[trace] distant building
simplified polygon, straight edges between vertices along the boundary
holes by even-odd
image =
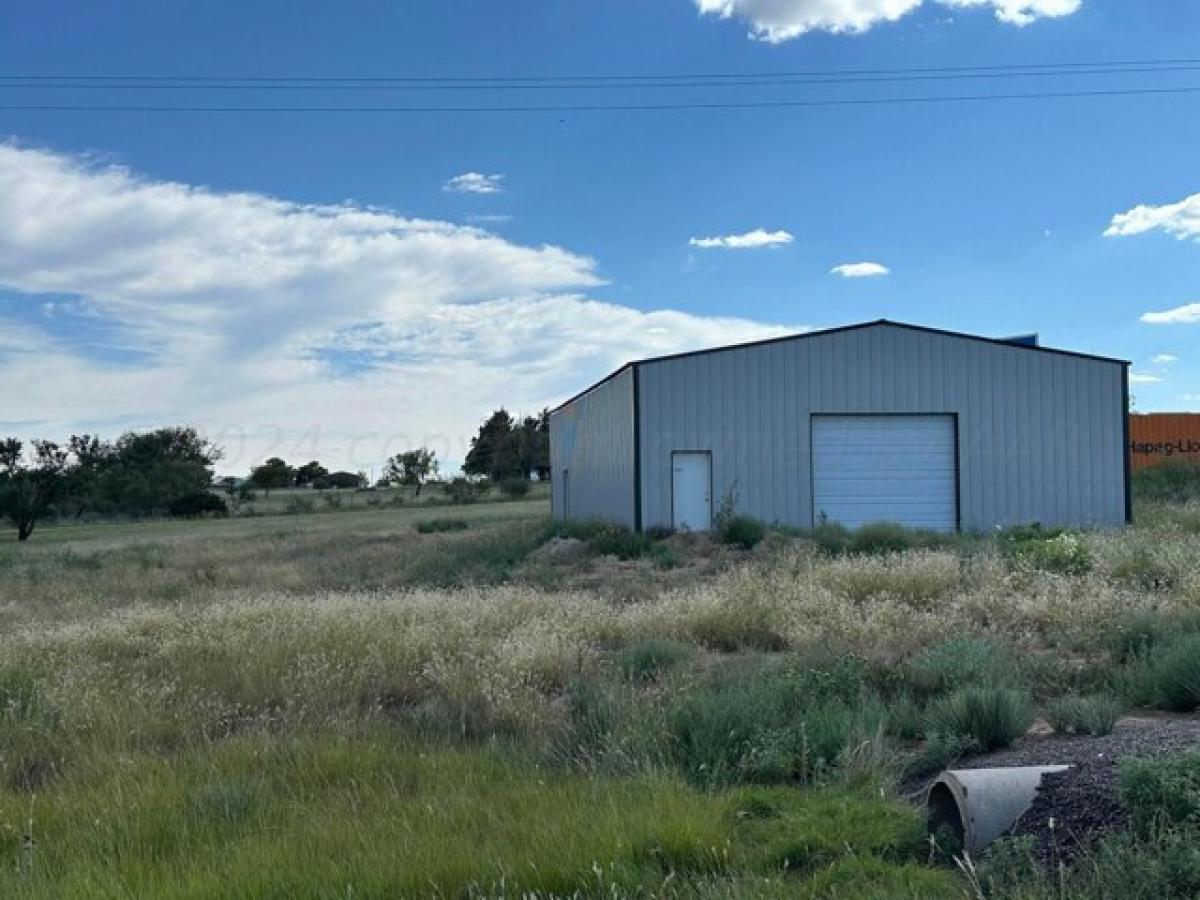
[[[806,528],[827,520],[853,527],[879,520],[944,531],[978,531],[1015,524],[1116,526],[1131,520],[1128,441],[1128,362],[1039,346],[1034,338],[995,339],[883,321],[631,362],[554,410],[550,420],[553,514],[560,519],[603,519],[636,528],[665,527],[707,530],[724,498],[734,502],[737,511],[762,520]]]

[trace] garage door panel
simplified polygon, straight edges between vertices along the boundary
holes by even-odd
[[[956,431],[953,415],[890,416],[816,416],[812,417],[812,449],[814,522],[823,517],[853,528],[875,521],[892,521],[915,527],[952,531],[957,527]]]

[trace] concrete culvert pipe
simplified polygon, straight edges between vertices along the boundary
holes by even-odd
[[[975,857],[993,841],[1011,829],[1023,813],[1030,807],[1045,774],[1063,771],[1071,767],[1066,765],[949,770],[940,775],[930,787],[927,798],[928,823],[932,834],[946,828],[954,835],[965,852]]]

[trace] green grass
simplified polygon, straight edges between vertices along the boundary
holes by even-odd
[[[470,523],[464,518],[435,518],[417,522],[415,527],[418,533],[424,534],[463,531],[469,529]]]
[[[1123,532],[1073,534],[1092,561],[1086,570],[1049,571],[1006,557],[1002,538],[955,538],[930,548],[922,535],[900,534],[913,549],[895,549],[892,529],[867,530],[872,552],[827,554],[807,536],[773,533],[750,555],[699,536],[634,535],[593,523],[550,525],[544,498],[448,508],[407,502],[402,506],[190,522],[155,522],[50,527],[26,544],[0,546],[0,897],[380,897],[516,895],[720,897],[961,897],[965,883],[952,871],[929,866],[917,815],[888,785],[1024,729],[1029,697],[1078,699],[1119,687],[1128,703],[1190,702],[1199,619],[1200,530],[1186,528],[1187,506]],[[1149,834],[1135,844],[1160,869],[1182,864],[1179,847]],[[532,552],[554,533],[587,541],[584,553],[553,561]],[[1061,716],[1063,727],[1093,730],[1077,710]],[[1131,846],[1112,844],[1111,859],[1132,859]],[[440,530],[439,519],[467,523],[466,530]],[[33,843],[22,841],[33,813]]]
[[[380,735],[365,735],[351,741],[254,736],[184,752],[170,761],[144,756],[100,765],[69,783],[39,796],[0,795],[0,856],[12,862],[0,869],[0,896],[64,900],[142,896],[162,899],[207,897],[390,898],[399,896],[626,895],[683,885],[698,890],[752,874],[767,878],[787,867],[798,874],[795,886],[828,878],[829,868],[848,858],[870,866],[876,884],[915,880],[945,893],[954,881],[945,874],[909,871],[922,848],[920,819],[912,809],[876,794],[831,791],[699,792],[667,777],[609,778],[548,770],[504,751],[411,745]],[[32,848],[20,837],[32,823]]]

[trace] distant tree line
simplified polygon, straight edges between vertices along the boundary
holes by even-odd
[[[319,489],[340,488],[360,488],[368,485],[365,473],[340,471],[330,472],[315,459],[299,467],[292,467],[281,458],[272,456],[262,464],[253,468],[247,481],[250,487],[260,489],[268,494],[271,489],[294,487],[311,487]],[[227,478],[222,480],[227,489],[232,490],[237,486],[237,479]]]
[[[549,440],[549,410],[544,410],[536,416],[527,416],[519,421],[514,418],[503,407],[490,415],[473,439],[462,468],[467,475],[483,476],[498,482],[513,478],[550,480]]]
[[[89,434],[71,436],[66,447],[50,441],[33,441],[29,450],[16,437],[0,440],[0,514],[15,526],[19,540],[27,540],[39,520],[49,516],[80,517],[85,514],[141,516],[168,512],[185,497],[207,494],[213,467],[222,452],[190,427],[167,427],[148,432],[129,432],[110,442]]]

